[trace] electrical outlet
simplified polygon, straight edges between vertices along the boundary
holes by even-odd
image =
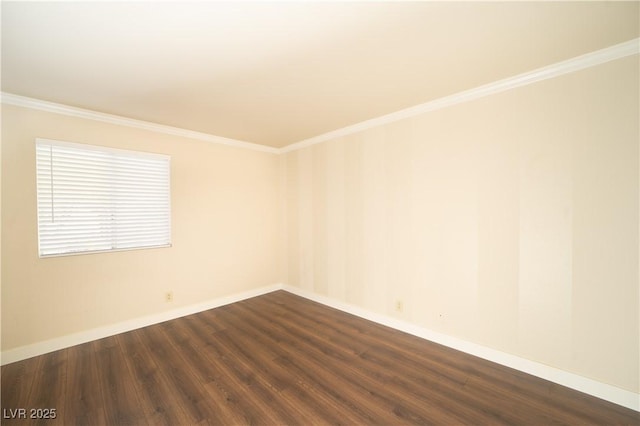
[[[396,300],[395,305],[395,311],[398,312],[403,312],[403,301],[401,300]]]
[[[168,303],[173,301],[173,292],[171,291],[165,293],[165,302],[167,302]]]

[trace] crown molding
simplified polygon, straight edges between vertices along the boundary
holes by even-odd
[[[428,112],[445,108],[491,95],[556,77],[615,60],[640,53],[640,37],[628,41],[531,71],[484,85],[468,90],[434,100],[392,113],[368,120],[307,139],[280,148],[279,152],[284,153],[300,149],[333,139],[349,135],[382,125],[391,123]]]
[[[219,144],[264,152],[280,154],[300,149],[333,139],[346,136],[372,128],[448,107],[556,77],[640,53],[640,37],[628,41],[531,71],[428,102],[332,131],[279,148],[272,147],[159,124],[55,103],[4,92],[1,93],[1,103],[97,121],[161,133]]]
[[[271,153],[278,153],[279,149],[258,144],[213,135],[155,123],[79,108],[23,96],[2,92],[0,101],[4,104],[17,106],[85,119],[134,128],[141,129],[176,136],[235,147]]]

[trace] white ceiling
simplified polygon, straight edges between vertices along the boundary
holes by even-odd
[[[2,2],[2,91],[10,93],[279,148],[298,141],[638,37],[640,33],[640,2],[181,2]]]

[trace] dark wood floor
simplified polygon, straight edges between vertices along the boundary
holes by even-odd
[[[285,424],[289,425],[344,424],[532,424],[539,425],[562,424],[640,424],[639,413],[554,384],[343,313],[282,291],[279,291],[230,305],[7,365],[1,368],[3,424],[96,425],[157,424],[180,425],[205,424]],[[30,409],[55,409],[56,418],[52,420],[10,419],[20,407],[26,409],[26,416],[46,414]]]

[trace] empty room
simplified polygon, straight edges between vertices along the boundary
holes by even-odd
[[[640,2],[341,2],[1,1],[1,264],[1,423],[8,425],[397,425],[401,424],[468,425],[640,425]]]

